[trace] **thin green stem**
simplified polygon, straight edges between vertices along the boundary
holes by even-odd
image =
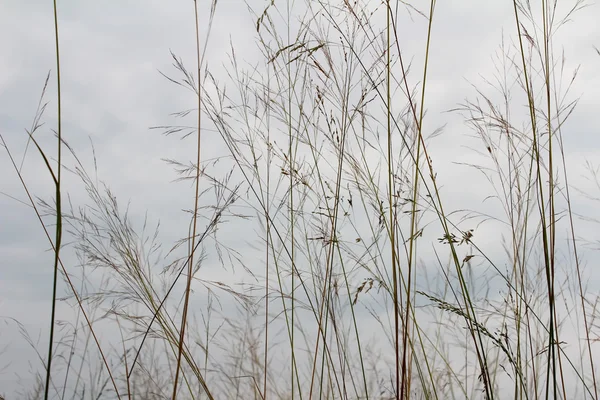
[[[199,205],[199,193],[201,170],[201,127],[202,105],[201,60],[198,12],[197,0],[194,0],[195,31],[196,37],[197,75],[197,104],[198,108],[197,119],[197,146],[196,157],[195,180],[195,193],[193,213],[192,231],[189,239],[191,242],[188,263],[186,287],[178,346],[177,362],[173,388],[172,400],[176,400],[177,394],[179,373],[181,368],[181,361],[185,338],[185,332],[187,320],[190,293],[191,291],[191,284],[194,272],[194,257],[196,249],[196,243],[197,221]]]
[[[62,140],[62,113],[61,90],[59,38],[57,4],[56,0],[53,0],[55,41],[56,55],[57,79],[57,140],[58,144],[57,155],[57,168],[55,184],[56,216],[55,242],[54,257],[52,298],[50,322],[50,328],[46,374],[44,394],[44,399],[48,400],[51,380],[51,370],[53,355],[54,332],[56,308],[57,288],[58,274],[60,255],[60,251],[62,243],[62,211],[61,188]]]

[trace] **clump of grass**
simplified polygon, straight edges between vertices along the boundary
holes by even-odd
[[[148,234],[146,220],[139,230],[108,187],[91,176],[58,130],[59,148],[67,148],[91,203],[66,213],[60,206],[60,179],[56,177],[56,202],[31,203],[45,230],[43,212],[56,216],[55,271],[59,271],[62,226],[66,226],[79,260],[81,288],[72,283],[75,266],[61,267],[78,318],[59,348],[77,359],[63,356],[62,387],[51,367],[55,341],[51,332],[44,396],[107,398],[402,399],[499,398],[598,398],[592,349],[595,308],[585,287],[574,225],[561,130],[575,103],[563,103],[551,40],[562,23],[584,5],[579,1],[559,19],[556,2],[541,2],[541,16],[529,2],[514,1],[514,46],[502,44],[497,78],[498,103],[488,89],[475,88],[476,100],[467,100],[452,111],[462,113],[477,137],[476,151],[486,161],[470,165],[485,175],[499,209],[493,214],[449,209],[443,173],[430,152],[440,131],[429,126],[426,111],[430,43],[435,41],[436,1],[422,11],[405,4],[315,1],[267,5],[250,11],[256,23],[256,38],[261,60],[246,66],[232,46],[226,77],[209,68],[204,56],[208,41],[200,37],[198,5],[195,1],[196,57],[193,73],[182,59],[173,53],[175,72],[162,74],[173,83],[191,90],[196,108],[175,114],[177,118],[194,118],[194,125],[176,124],[156,127],[166,134],[195,140],[195,162],[168,161],[194,189],[186,236],[161,256],[158,229]],[[426,27],[420,70],[408,64],[401,26],[410,15]],[[106,354],[97,333],[105,328],[119,332],[119,340]],[[478,231],[499,221],[502,225],[491,251]],[[201,134],[208,122],[225,147],[218,155]],[[207,264],[224,266],[220,279],[206,279]],[[568,330],[582,331],[584,339],[575,344],[562,340]],[[209,28],[218,9],[215,0],[207,11]],[[234,233],[245,229],[254,234],[241,243]],[[572,264],[558,258],[563,250],[574,256]],[[51,172],[47,153],[36,142],[30,134]],[[571,241],[569,249],[560,248],[562,239]],[[518,115],[523,103],[528,113]],[[82,383],[84,372],[93,377]]]

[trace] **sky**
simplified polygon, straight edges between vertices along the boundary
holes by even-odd
[[[172,243],[187,233],[188,215],[182,211],[191,207],[192,188],[189,182],[176,182],[178,176],[163,159],[175,159],[186,163],[194,158],[194,139],[163,135],[151,127],[178,123],[172,113],[195,107],[194,95],[170,82],[160,73],[176,77],[171,51],[191,66],[195,59],[193,1],[124,1],[115,2],[58,2],[62,87],[63,135],[86,167],[93,171],[95,158],[98,178],[107,184],[124,207],[130,203],[131,218],[138,223],[147,217],[151,226],[161,223],[161,242]],[[485,198],[491,193],[480,173],[460,163],[486,162],[471,150],[478,142],[460,114],[447,112],[477,95],[474,86],[481,87],[494,75],[501,42],[515,39],[511,2],[461,0],[439,3],[435,12],[427,85],[427,130],[444,126],[443,134],[432,141],[431,154],[443,184],[442,192],[448,209],[495,209]],[[16,398],[33,384],[30,372],[40,370],[40,359],[26,340],[15,319],[26,330],[42,355],[45,351],[49,321],[52,269],[52,253],[5,150],[0,148],[0,359],[0,392],[8,399]],[[52,1],[6,1],[0,3],[0,114],[0,133],[22,169],[27,185],[37,198],[51,199],[54,187],[39,155],[27,141],[26,129],[31,126],[46,77],[50,73],[46,99],[49,103],[37,138],[45,149],[55,149],[51,130],[57,127],[56,74]],[[600,56],[594,46],[600,48],[599,6],[591,3],[558,31],[554,50],[564,53],[564,83],[578,72],[566,99],[579,102],[564,127],[564,151],[576,213],[598,219],[599,203],[581,193],[599,194],[586,166],[600,164],[600,141],[597,107],[600,102]],[[253,13],[243,1],[219,0],[206,55],[206,67],[219,81],[226,82],[232,46],[238,59],[252,66],[261,59],[256,42],[256,15],[270,2],[250,1]],[[402,49],[417,71],[421,69],[426,25],[417,14],[402,21]],[[207,121],[203,148],[207,158],[226,150],[213,126]],[[74,174],[66,174],[64,184],[74,205],[85,203],[85,191]],[[501,252],[492,224],[481,228],[479,243],[494,254]],[[253,235],[250,224],[223,229],[228,238],[242,241]],[[597,226],[577,219],[577,237],[597,241]],[[206,1],[200,1],[200,36],[205,37],[208,25]],[[211,279],[232,279],[236,273],[208,272]],[[595,252],[589,248],[582,255],[593,271]],[[589,282],[600,282],[598,273],[590,273]],[[421,81],[415,73],[412,86]],[[70,309],[60,306],[66,317]],[[574,2],[564,2],[562,8]]]

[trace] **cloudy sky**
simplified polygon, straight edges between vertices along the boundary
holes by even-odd
[[[60,47],[61,54],[63,134],[87,168],[93,169],[92,142],[98,165],[98,177],[107,184],[124,206],[130,201],[132,218],[140,222],[146,214],[153,224],[161,221],[161,242],[170,243],[187,234],[188,216],[180,210],[191,208],[192,189],[189,183],[174,182],[178,176],[162,159],[175,159],[187,164],[194,156],[192,139],[181,140],[175,135],[167,137],[149,127],[178,123],[171,114],[196,106],[193,94],[169,82],[159,71],[175,76],[170,50],[191,66],[195,59],[193,1],[116,1],[59,1]],[[465,208],[485,210],[490,189],[478,173],[458,163],[476,163],[481,161],[471,149],[477,142],[459,113],[445,113],[476,94],[473,84],[480,88],[495,75],[501,42],[514,43],[514,18],[510,1],[457,0],[439,3],[436,10],[427,85],[429,130],[445,125],[444,134],[432,141],[431,153],[440,178],[446,184],[443,191],[449,210]],[[32,386],[31,372],[40,370],[40,361],[13,319],[24,326],[40,352],[45,354],[51,299],[52,253],[5,150],[0,148],[0,358],[0,391],[8,399]],[[51,180],[37,152],[27,144],[26,130],[31,126],[47,73],[51,75],[45,100],[49,102],[38,137],[43,147],[53,152],[52,129],[56,129],[56,74],[52,1],[37,0],[0,2],[0,133],[19,165],[23,159],[22,173],[33,195],[50,200],[53,191]],[[600,196],[585,165],[600,165],[600,125],[597,118],[600,101],[600,56],[594,46],[600,48],[600,6],[592,4],[576,14],[558,32],[554,43],[558,59],[564,51],[564,80],[566,85],[577,69],[577,77],[567,95],[567,101],[580,100],[564,129],[565,156],[572,188]],[[233,45],[237,58],[252,65],[261,59],[256,42],[256,16],[270,2],[252,1],[253,13],[242,0],[220,0],[206,53],[207,67],[223,83],[228,79],[225,71]],[[420,70],[427,24],[415,13],[401,29],[405,56]],[[599,219],[600,206],[573,190],[575,211]],[[207,157],[224,149],[219,137],[207,121],[203,151]],[[82,188],[75,176],[65,174],[65,187],[75,205],[86,200]],[[597,241],[597,226],[578,222],[577,236]],[[200,1],[201,37],[206,36],[208,1]],[[584,261],[591,264],[596,256],[592,250],[583,253]],[[589,278],[600,283],[600,274]],[[418,73],[410,84],[417,85]],[[248,235],[232,230],[232,235]]]

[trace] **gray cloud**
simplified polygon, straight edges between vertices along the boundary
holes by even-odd
[[[92,172],[93,162],[90,139],[94,142],[100,179],[107,182],[124,206],[131,200],[131,217],[140,224],[147,210],[151,222],[161,221],[165,243],[186,235],[188,216],[179,210],[191,208],[192,189],[188,183],[172,183],[178,177],[161,159],[170,158],[185,162],[193,157],[193,138],[166,137],[148,127],[180,122],[168,114],[195,107],[194,95],[168,82],[158,71],[176,77],[169,50],[182,57],[188,67],[194,66],[195,52],[192,2],[167,2],[155,0],[142,3],[133,1],[105,2],[77,2],[60,6],[61,64],[65,139],[74,147],[86,167]],[[492,193],[480,174],[456,163],[474,159],[465,146],[480,147],[476,140],[464,138],[468,129],[458,114],[441,114],[476,94],[469,83],[482,84],[481,75],[488,77],[493,73],[495,62],[492,57],[504,35],[514,37],[514,24],[509,6],[500,2],[439,2],[434,26],[426,103],[430,114],[426,129],[432,130],[448,122],[445,134],[433,141],[431,149],[440,178],[446,185],[442,190],[449,209],[467,208],[485,209],[484,197]],[[55,147],[51,132],[56,126],[56,95],[54,43],[51,3],[46,1],[4,2],[0,9],[0,79],[0,131],[20,161],[26,141],[24,129],[30,126],[46,74],[52,69],[47,98],[50,103],[38,137],[47,150]],[[40,348],[44,349],[48,322],[52,255],[47,250],[49,246],[29,208],[6,196],[0,196],[0,315],[18,318],[34,335],[41,334]],[[557,46],[565,49],[567,81],[577,66],[582,65],[571,92],[571,99],[582,96],[578,107],[565,127],[565,143],[571,183],[577,187],[594,191],[594,186],[583,178],[582,160],[599,160],[600,143],[598,138],[597,107],[600,102],[599,58],[592,46],[600,46],[600,29],[596,23],[598,8],[594,6],[575,16],[577,23],[567,24]],[[255,22],[241,2],[221,1],[207,52],[208,68],[224,83],[227,79],[223,66],[227,65],[231,39],[238,58],[252,65],[261,58],[255,43]],[[410,84],[415,85],[422,80],[420,75],[425,34],[423,22],[402,27],[402,44],[409,62],[413,55],[415,64]],[[34,148],[30,146],[23,172],[34,193],[48,199],[52,193],[51,182]],[[25,201],[25,196],[6,156],[3,152],[0,161],[0,191]],[[28,361],[39,364],[16,330],[0,328],[3,342],[10,343],[10,350],[5,356],[17,361],[25,351]],[[16,375],[27,376],[27,366],[22,357],[15,370],[0,370],[0,392],[13,393],[20,386],[15,379]],[[203,151],[208,155],[224,154],[225,149],[215,131],[206,130]],[[256,235],[230,227],[223,235],[232,242],[239,241],[245,249]],[[67,187],[77,205],[85,200],[85,194],[76,178],[66,174]],[[211,279],[232,279],[231,275],[210,270]],[[500,255],[493,238],[481,240]],[[584,209],[592,214],[598,211],[598,204],[592,203]],[[594,235],[594,228],[584,228],[586,238]],[[207,21],[203,12],[201,26],[205,34]],[[256,10],[262,11],[263,2],[255,2]],[[206,118],[204,126],[213,128]]]

